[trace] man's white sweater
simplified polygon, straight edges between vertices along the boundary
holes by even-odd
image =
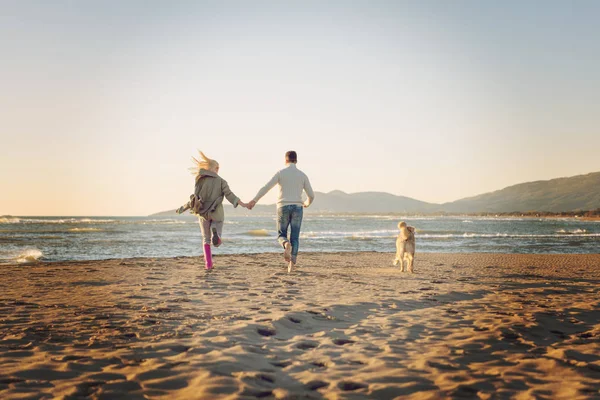
[[[298,169],[295,163],[289,163],[285,168],[277,172],[271,179],[257,194],[253,199],[256,203],[271,189],[278,184],[279,186],[279,193],[277,203],[278,207],[295,204],[296,205],[303,205],[302,192],[305,191],[308,198],[308,206],[314,199],[314,194],[308,178],[305,173]]]

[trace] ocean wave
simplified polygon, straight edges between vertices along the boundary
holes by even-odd
[[[14,262],[15,261],[20,264],[31,263],[35,262],[39,260],[43,257],[43,254],[41,250],[37,249],[33,248],[35,249],[29,249],[22,251],[19,255],[14,258]]]
[[[570,231],[563,229],[561,229],[555,232],[558,233],[570,235],[574,235],[587,233],[587,230],[585,229],[576,229],[572,231]]]
[[[376,237],[375,237],[374,237],[353,235],[345,238],[348,240],[355,241],[372,241],[377,238]]]
[[[13,224],[20,223],[20,219],[15,217],[5,216],[4,217],[0,217],[0,224]]]
[[[353,219],[374,219],[381,220],[404,221],[427,221],[439,219],[443,219],[445,217],[425,216],[418,216],[396,215],[358,215],[350,217]]]
[[[423,234],[417,235],[417,237],[430,238],[496,238],[500,237],[505,238],[563,238],[568,235],[562,234],[514,234],[504,233],[486,234],[466,233],[461,234]],[[600,237],[600,233],[580,233],[578,234],[569,234],[568,237]]]
[[[54,225],[67,224],[90,224],[88,225],[101,224],[137,225],[139,224],[144,225],[177,224],[187,224],[189,221],[182,219],[123,219],[79,218],[11,218],[2,217],[0,220],[0,224],[5,223],[38,224],[50,224]]]
[[[151,220],[140,221],[143,225],[154,224],[184,224],[188,223],[184,220],[176,219],[153,219]]]
[[[53,219],[31,218],[22,218],[17,222],[25,224],[91,224],[112,223],[116,223],[121,222],[113,219],[102,219],[80,218],[65,218]]]
[[[68,230],[72,232],[92,232],[103,231],[103,229],[95,228],[72,228]]]
[[[372,237],[384,237],[397,236],[399,230],[395,229],[391,230],[387,229],[387,230],[358,231],[311,231],[305,232],[301,235],[308,238],[313,237],[347,237],[351,236]]]

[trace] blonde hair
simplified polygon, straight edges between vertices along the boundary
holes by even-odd
[[[197,159],[193,156],[192,159],[194,166],[189,168],[191,172],[198,177],[201,169],[209,170],[215,172],[218,167],[219,167],[219,163],[215,160],[208,158],[202,151],[198,150],[201,159]]]
[[[407,226],[405,222],[403,221],[398,224],[398,228],[401,229]]]

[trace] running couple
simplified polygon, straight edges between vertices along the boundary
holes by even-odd
[[[178,209],[176,213],[181,213],[188,209],[198,217],[203,240],[203,249],[205,260],[205,267],[208,271],[213,268],[211,242],[216,247],[220,246],[224,219],[224,211],[222,203],[225,197],[235,208],[239,205],[251,210],[262,197],[272,189],[275,185],[279,185],[279,194],[277,202],[277,219],[278,241],[284,250],[284,258],[288,265],[288,272],[292,271],[297,261],[299,245],[299,238],[303,214],[303,207],[308,207],[314,199],[314,194],[308,178],[296,165],[297,161],[297,155],[295,151],[288,151],[285,155],[286,167],[276,173],[249,203],[242,202],[230,189],[226,181],[218,175],[219,163],[200,152],[200,160],[193,158],[194,164],[192,171],[195,175],[195,190],[188,203]],[[302,202],[302,194],[304,190],[307,195],[307,202]],[[288,228],[290,233],[288,240]]]

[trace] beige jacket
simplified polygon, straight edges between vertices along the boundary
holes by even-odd
[[[234,207],[238,207],[239,199],[230,189],[226,181],[217,174],[208,170],[201,169],[200,173],[196,179],[195,190],[195,195],[202,200],[202,207],[199,213],[200,217],[218,222],[224,221],[224,211],[222,203],[225,197]]]

